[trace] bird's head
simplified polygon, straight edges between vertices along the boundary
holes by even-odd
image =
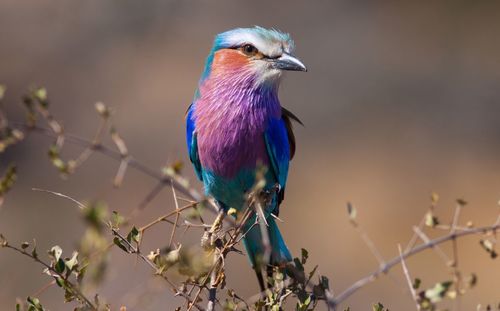
[[[293,56],[294,43],[289,34],[283,33],[274,29],[267,29],[256,26],[252,28],[238,28],[221,33],[216,36],[212,49],[207,59],[201,81],[214,76],[230,78],[242,77],[246,80],[251,79],[254,84],[274,86],[278,85],[283,71],[307,71],[306,67],[300,60]]]

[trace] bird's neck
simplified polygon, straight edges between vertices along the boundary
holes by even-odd
[[[278,83],[259,83],[257,77],[248,69],[243,68],[226,72],[214,72],[206,79],[200,82],[198,94],[196,101],[197,108],[210,115],[214,114],[218,115],[223,112],[229,112],[233,115],[262,118],[266,119],[272,116],[276,117],[280,115],[281,109],[278,97]]]

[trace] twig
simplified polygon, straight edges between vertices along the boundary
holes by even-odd
[[[453,262],[452,261],[446,254],[438,245],[435,245],[431,247],[439,256],[444,262],[447,267],[450,267]],[[413,227],[414,231],[419,237],[423,242],[427,243],[431,240],[430,239],[421,229],[417,227]]]
[[[401,260],[402,268],[408,284],[412,298],[415,301],[417,310],[421,310],[420,304],[419,304],[415,290],[413,286],[411,277],[405,261],[403,257],[402,249],[400,244],[398,244],[398,248],[399,254]]]
[[[51,280],[51,281],[44,285],[40,288],[31,296],[36,297],[38,297],[39,296],[49,288],[54,285],[56,284],[56,282],[55,280]]]
[[[347,204],[347,208],[349,215],[349,220],[352,226],[353,226],[369,249],[376,259],[381,267],[385,265],[385,261],[383,257],[377,248],[374,243],[356,220],[356,210],[353,205],[349,202]]]
[[[169,242],[169,248],[171,248],[176,231],[180,215],[179,206],[176,194],[175,188],[172,185],[172,192],[175,204],[175,209],[176,213],[174,225],[172,230]]]
[[[77,200],[67,195],[65,195],[61,193],[49,190],[37,188],[32,188],[33,191],[43,192],[55,195],[69,200],[76,204],[80,209],[84,209],[86,207],[84,204]]]
[[[261,265],[261,269],[264,269],[269,264],[271,256],[272,249],[269,234],[268,224],[261,204],[260,200],[255,200],[254,204],[256,211],[256,215],[258,220],[259,228],[261,233],[261,237],[264,250],[263,256],[262,258],[263,262]],[[262,270],[264,274],[264,270]]]
[[[146,196],[136,209],[141,210],[145,208],[161,191],[165,186],[165,184],[163,181],[159,181],[154,187]]]

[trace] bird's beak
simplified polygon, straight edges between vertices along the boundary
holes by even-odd
[[[272,60],[274,68],[291,71],[302,71],[306,72],[307,70],[306,66],[298,59],[286,53],[284,53],[279,57],[277,58]]]

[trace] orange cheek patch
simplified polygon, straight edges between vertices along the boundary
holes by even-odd
[[[212,66],[212,71],[216,72],[228,70],[241,68],[249,64],[248,58],[240,53],[236,50],[228,49],[223,49],[215,52],[213,61]]]

